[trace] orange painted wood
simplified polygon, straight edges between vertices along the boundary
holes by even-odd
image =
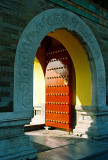
[[[63,49],[57,50],[55,49],[48,53],[47,54],[46,59],[47,63],[46,70],[46,97],[45,116],[45,125],[48,126],[56,127],[65,129],[69,131],[70,131],[72,123],[71,118],[71,59],[66,49],[65,48],[61,48]]]

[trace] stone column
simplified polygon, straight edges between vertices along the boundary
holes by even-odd
[[[108,124],[108,107],[104,106],[99,109],[98,107],[92,106],[76,106],[75,108],[76,110],[77,124],[74,130],[73,129],[73,134],[76,135],[78,135],[86,138],[101,139],[108,137],[108,126],[107,128]]]

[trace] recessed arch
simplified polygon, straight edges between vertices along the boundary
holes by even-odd
[[[71,32],[70,32],[65,29],[58,29],[53,32],[50,32],[48,35],[52,37],[57,39],[58,40],[64,45],[68,52],[69,53],[74,65],[76,76],[76,105],[91,106],[94,99],[92,101],[91,88],[91,76],[90,69],[87,57],[85,51],[77,39],[77,38],[74,37]]]
[[[64,28],[70,31],[73,31],[78,34],[87,45],[91,52],[87,52],[89,58],[89,62],[90,66],[93,71],[91,74],[92,76],[92,95],[95,100],[96,101],[92,101],[92,106],[97,106],[101,109],[104,106],[106,106],[106,91],[105,72],[104,63],[100,49],[96,39],[93,34],[89,28],[78,16],[71,12],[63,9],[51,9],[44,12],[43,12],[32,19],[25,29],[19,41],[17,48],[15,60],[14,75],[14,111],[21,111],[25,110],[30,111],[32,112],[33,100],[33,66],[34,62],[35,54],[42,40],[48,33],[52,32],[57,29]],[[95,72],[93,69],[95,66]]]

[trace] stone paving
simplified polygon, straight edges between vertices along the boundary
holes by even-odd
[[[79,137],[75,136],[72,135],[72,131],[69,136],[68,131],[56,129],[51,130],[47,130],[43,129],[43,130],[34,131],[30,132],[26,132],[26,135],[29,135],[34,144],[34,145],[38,150],[38,160],[77,160],[81,159],[86,160],[94,160],[96,157],[96,160],[101,156],[107,155],[108,151],[108,139],[106,139],[99,141],[92,140]],[[104,158],[104,160],[108,160],[106,159]],[[102,160],[101,157],[100,160]]]

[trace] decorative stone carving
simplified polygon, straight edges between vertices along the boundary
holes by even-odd
[[[106,91],[105,76],[105,72],[103,60],[99,46],[93,34],[89,28],[78,16],[71,12],[63,9],[51,9],[44,12],[33,18],[26,28],[25,29],[19,41],[19,43],[17,49],[15,61],[15,79],[14,98],[15,96],[14,103],[14,108],[16,108],[16,106],[28,107],[32,109],[32,94],[33,90],[31,86],[33,85],[33,74],[32,76],[34,59],[37,50],[42,40],[48,33],[53,31],[56,29],[61,28],[65,28],[69,30],[70,31],[75,31],[82,39],[87,45],[90,50],[90,54],[88,51],[88,57],[90,57],[90,61],[89,61],[91,68],[95,68],[95,71],[91,70],[92,88],[92,93],[95,93],[95,99],[94,101],[94,96],[92,94],[92,105],[95,105],[99,107],[107,105],[106,104]],[[95,85],[93,85],[94,83],[95,81]],[[16,98],[19,97],[18,99]]]

